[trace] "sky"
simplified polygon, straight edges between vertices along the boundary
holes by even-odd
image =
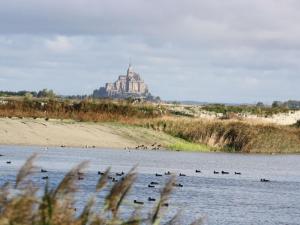
[[[166,100],[186,100],[212,102],[241,103],[254,103],[260,101],[270,103],[274,100],[300,99],[300,1],[295,0],[153,0],[5,0],[0,0],[0,90],[39,90],[44,88],[53,89],[56,93],[64,95],[91,94],[94,89],[116,80],[118,75],[125,74],[129,63],[133,64],[134,70],[139,73],[148,85],[151,93]]]

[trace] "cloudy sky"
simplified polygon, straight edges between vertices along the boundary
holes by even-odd
[[[270,102],[274,100],[300,99],[300,1],[294,0],[133,0],[0,0],[0,90],[38,90],[44,88],[49,88],[60,94],[88,94],[105,83],[114,81],[118,75],[125,73],[130,58],[136,71],[140,73],[148,85],[152,93],[168,100],[191,100],[215,102],[247,102],[251,103],[259,101]]]

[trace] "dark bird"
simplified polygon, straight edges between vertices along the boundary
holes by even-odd
[[[48,179],[48,176],[45,176],[41,178],[44,180]]]
[[[270,180],[262,178],[262,179],[259,180],[262,182],[270,182]]]
[[[79,180],[84,180],[84,177],[79,176],[78,179]]]
[[[42,169],[41,168],[41,173],[45,173],[49,171]]]
[[[0,154],[0,158],[1,157],[5,155]]]
[[[222,170],[221,173],[224,174],[228,174],[230,173]]]
[[[235,172],[235,175],[241,175],[241,172]]]
[[[219,172],[215,171],[214,170],[214,174],[219,174]]]
[[[172,172],[169,171],[165,172],[165,175],[171,175],[171,173]]]
[[[123,176],[124,174],[123,170],[121,173],[116,173],[116,176]]]
[[[169,203],[165,203],[161,206],[168,207],[169,205]]]
[[[156,199],[154,198],[148,197],[148,201],[156,201]]]
[[[115,178],[112,178],[112,182],[116,182],[115,183],[119,181]]]
[[[6,161],[7,164],[11,164],[11,161]]]
[[[83,176],[85,174],[81,172],[77,172],[78,177],[79,176]]]
[[[201,170],[195,170],[196,173],[201,173]]]
[[[104,172],[98,171],[98,175],[104,175]]]
[[[156,182],[152,182],[149,184],[154,185],[158,185],[160,183]]]
[[[184,174],[180,173],[179,176],[187,176]]]
[[[134,203],[137,204],[143,205],[145,203],[141,201],[134,200]]]
[[[180,183],[176,184],[178,183],[173,183],[173,186],[178,187],[182,187],[184,186]]]
[[[147,186],[150,188],[155,188],[155,186],[150,184]]]
[[[155,176],[162,176],[162,174],[160,174],[156,173]]]

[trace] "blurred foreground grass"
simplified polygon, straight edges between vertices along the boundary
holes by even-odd
[[[42,195],[38,194],[39,188],[33,183],[31,175],[36,171],[36,167],[32,165],[37,155],[33,155],[27,160],[18,173],[14,184],[10,183],[3,184],[0,188],[0,224],[3,225],[107,225],[126,225],[150,224],[157,225],[162,223],[162,218],[167,209],[166,204],[172,191],[173,183],[175,182],[174,177],[170,178],[160,192],[160,198],[154,208],[144,218],[139,213],[138,208],[132,208],[132,215],[128,218],[122,218],[119,210],[136,179],[137,175],[135,168],[131,169],[120,181],[114,184],[105,198],[104,204],[101,210],[96,210],[95,207],[96,194],[102,190],[107,185],[110,169],[108,168],[100,177],[97,183],[95,184],[94,195],[87,200],[85,205],[80,213],[76,212],[75,201],[79,177],[84,175],[83,170],[87,166],[87,162],[83,162],[69,171],[57,186],[50,190],[47,182],[44,187],[44,191]],[[172,219],[164,224],[187,224],[180,222],[180,218],[177,213]],[[202,224],[202,220],[200,218],[191,224]]]

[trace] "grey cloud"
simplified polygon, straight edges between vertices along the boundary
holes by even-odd
[[[108,81],[113,81],[117,75],[125,72],[130,57],[137,71],[141,73],[153,93],[161,96],[166,99],[185,99],[232,102],[236,101],[251,102],[261,100],[270,101],[278,99],[300,98],[297,88],[299,82],[300,34],[299,24],[300,20],[300,3],[296,0],[229,0],[225,1],[215,0],[160,1],[134,0],[26,0],[12,0],[8,1],[0,1],[0,89],[32,89],[51,88],[62,94],[81,94],[88,93]]]

